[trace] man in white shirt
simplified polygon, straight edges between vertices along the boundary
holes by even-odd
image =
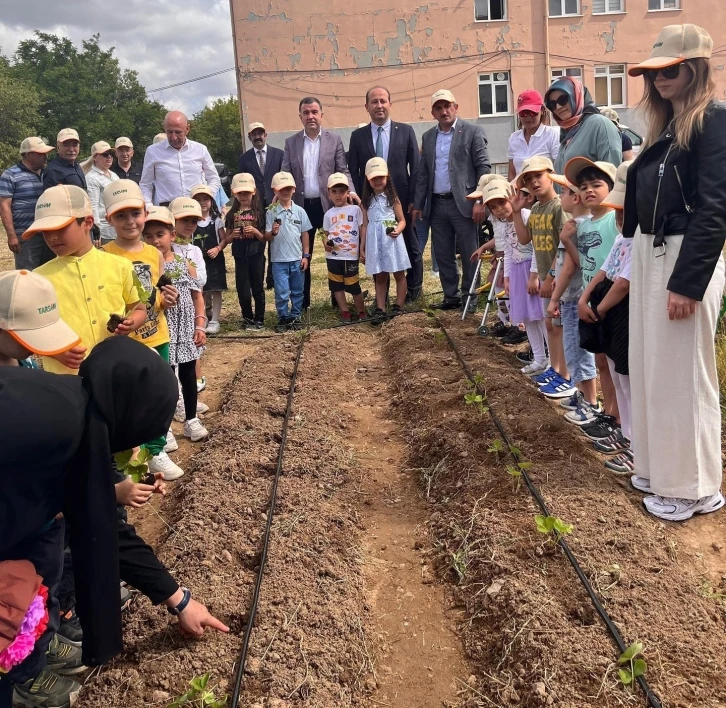
[[[322,227],[324,213],[333,206],[328,195],[327,186],[328,178],[335,173],[345,174],[350,184],[354,185],[348,170],[344,147],[340,136],[322,128],[323,109],[319,98],[307,97],[302,99],[299,105],[299,116],[304,129],[298,133],[286,139],[282,167],[282,171],[291,172],[297,186],[294,196],[295,203],[304,208],[312,225],[310,244],[310,252],[312,253],[317,229]],[[310,268],[305,273],[305,282],[303,308],[308,308],[310,304]],[[360,205],[360,198],[352,191],[348,200]]]
[[[216,193],[220,190],[221,183],[212,159],[207,148],[202,144],[188,139],[189,127],[187,118],[182,112],[172,111],[164,118],[164,128],[166,139],[152,145],[146,151],[140,185],[143,195],[148,207],[154,204],[166,206],[174,199],[181,196],[190,197],[191,187],[204,182]]]

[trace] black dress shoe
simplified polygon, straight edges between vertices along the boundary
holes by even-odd
[[[435,310],[440,310],[444,311],[449,310],[456,310],[461,308],[462,306],[461,300],[452,301],[444,301],[432,305],[431,308]]]

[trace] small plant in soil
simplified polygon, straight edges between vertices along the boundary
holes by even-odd
[[[385,228],[385,232],[388,236],[389,235],[394,231],[397,225],[397,222],[393,220],[384,220],[383,224],[384,224]]]
[[[471,392],[464,394],[464,400],[466,404],[474,407],[479,412],[480,416],[487,412],[490,408],[486,405],[487,397],[475,391],[471,391]]]
[[[171,278],[164,272],[160,277],[156,284],[156,288],[160,289],[166,286],[173,286],[173,282]]]
[[[152,457],[146,448],[141,448],[135,458],[133,456],[134,450],[127,450],[114,454],[114,462],[118,470],[130,478],[136,483],[144,482],[145,483],[154,484],[153,475],[150,476],[148,460]]]
[[[506,447],[502,441],[497,439],[492,441],[487,449],[488,453],[496,455],[498,460],[498,456],[506,451]]]
[[[516,446],[510,444],[509,449],[509,450],[512,455],[518,459],[520,458],[522,454],[520,449]]]
[[[214,690],[207,688],[210,676],[211,674],[207,673],[191,680],[189,684],[190,689],[167,706],[167,708],[180,708],[183,706],[190,708],[225,708],[228,704],[228,697],[225,695],[219,698],[216,697]]]
[[[536,527],[539,532],[545,535],[553,534],[558,542],[564,536],[569,534],[573,531],[574,526],[563,521],[557,517],[553,516],[536,515],[535,518]]]
[[[114,334],[119,325],[123,324],[125,317],[114,313],[115,314],[111,314],[107,323],[107,329],[110,333]]]
[[[643,643],[635,641],[631,644],[619,658],[618,664],[622,667],[618,669],[618,680],[626,687],[633,689],[637,678],[643,676],[647,670],[647,664],[645,660],[637,657],[643,653]]]
[[[444,333],[443,332],[439,330],[434,332],[433,335],[435,342],[440,344],[444,343],[446,338]]]
[[[436,317],[436,314],[434,310],[430,308],[426,308],[422,311],[426,314],[427,317],[434,318]]]
[[[511,477],[514,483],[516,481],[515,491],[518,491],[521,485],[522,471],[531,468],[532,463],[528,462],[520,462],[516,465],[510,465],[506,467],[506,471]]]

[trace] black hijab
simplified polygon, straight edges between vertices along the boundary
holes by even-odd
[[[68,467],[64,511],[70,523],[70,537],[76,585],[76,608],[84,631],[83,660],[86,665],[103,664],[122,650],[122,643],[119,593],[118,531],[115,492],[111,458],[114,453],[132,448],[166,433],[172,420],[178,396],[178,383],[170,367],[155,351],[127,337],[111,337],[96,346],[82,365],[79,373],[88,401],[83,439]]]

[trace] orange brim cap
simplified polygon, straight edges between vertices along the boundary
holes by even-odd
[[[646,60],[628,70],[629,76],[634,77],[639,76],[652,69],[661,69],[681,63],[685,61],[685,58],[681,57],[654,57]]]
[[[565,187],[569,189],[574,192],[578,191],[578,188],[568,181],[564,175],[560,175],[552,173],[547,173],[551,181],[560,186]]]
[[[81,344],[81,340],[75,332],[61,318],[53,323],[38,329],[18,331],[19,330],[7,331],[11,336],[23,346],[35,354],[45,356],[54,356],[67,351]]]
[[[35,234],[40,232],[60,230],[74,221],[77,218],[73,216],[48,216],[34,222],[23,234],[21,239],[26,240],[30,238]]]

